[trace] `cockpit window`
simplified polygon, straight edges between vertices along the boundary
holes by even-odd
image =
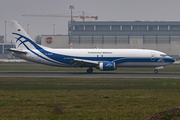
[[[160,56],[164,57],[168,55],[165,54],[160,54]]]

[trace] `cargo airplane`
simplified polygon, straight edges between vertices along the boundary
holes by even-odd
[[[119,67],[153,67],[155,68],[154,72],[158,74],[158,69],[160,69],[167,65],[172,64],[175,60],[164,53],[159,51],[154,50],[142,49],[55,49],[36,44],[25,31],[18,23],[17,21],[10,21],[13,30],[12,31],[13,36],[14,34],[16,48],[13,48],[7,49],[12,52],[14,56],[30,61],[47,65],[55,66],[60,67],[87,67],[87,73],[92,73],[94,68],[98,69],[102,71],[108,71],[117,69]]]

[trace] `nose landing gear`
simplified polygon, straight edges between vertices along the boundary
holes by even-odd
[[[160,67],[156,67],[154,71],[155,75],[156,74],[158,73],[158,69],[163,69],[165,67],[161,66]]]
[[[156,70],[155,68],[154,73],[157,74],[158,72],[157,68]]]

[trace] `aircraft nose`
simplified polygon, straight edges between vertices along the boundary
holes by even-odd
[[[174,63],[175,61],[176,60],[170,57],[169,59],[169,63],[170,62]]]

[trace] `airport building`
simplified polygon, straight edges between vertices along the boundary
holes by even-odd
[[[10,54],[11,52],[5,50],[9,48],[15,47],[14,43],[12,41],[9,43],[8,41],[8,43],[4,41],[4,36],[1,36],[0,34],[0,59],[5,58],[12,58],[12,55]]]
[[[72,32],[71,31],[71,22],[68,23],[68,35],[42,35],[41,40],[41,44],[47,46],[47,47],[58,48],[70,48],[71,44],[70,36],[72,34],[72,38],[73,48],[96,48],[94,47],[102,48],[106,48],[111,49],[109,48],[118,49],[124,48],[131,49],[152,49],[164,52],[171,56],[175,58],[179,58],[180,52],[180,21],[73,21],[72,24]]]
[[[173,57],[174,58],[179,58],[180,56],[180,21],[72,21],[72,33],[71,30],[71,22],[68,23],[68,35],[42,35],[41,38],[41,44],[48,47],[55,48],[70,48],[71,46],[71,40],[73,45],[73,49],[80,48],[103,48],[112,49],[110,48],[117,49],[125,48],[130,49],[152,49],[164,52]],[[4,50],[4,49],[9,48],[13,46],[14,47],[13,43],[3,43],[1,39],[0,46],[0,53],[2,57],[5,54],[9,54],[10,52]],[[71,34],[72,36],[72,40],[70,38]]]

